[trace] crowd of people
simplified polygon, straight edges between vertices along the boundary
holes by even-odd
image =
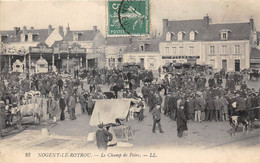
[[[186,70],[181,73],[168,72],[160,73],[159,77],[154,77],[153,72],[139,67],[133,67],[121,69],[101,69],[95,68],[89,69],[85,69],[77,73],[76,76],[69,76],[65,78],[60,74],[50,73],[40,74],[36,74],[30,77],[30,83],[28,77],[22,78],[11,76],[1,81],[1,100],[11,107],[15,107],[20,100],[24,98],[24,93],[32,90],[40,92],[42,98],[47,99],[47,112],[55,122],[58,115],[61,121],[66,118],[65,114],[69,113],[69,119],[74,120],[76,119],[75,109],[78,103],[81,109],[81,113],[91,115],[95,104],[94,99],[115,98],[129,98],[142,99],[154,118],[154,122],[152,130],[154,133],[156,124],[158,124],[160,132],[163,133],[160,122],[161,117],[159,113],[162,113],[173,120],[182,121],[182,122],[191,121],[199,122],[204,121],[228,121],[231,115],[236,114],[235,110],[247,110],[256,107],[260,105],[260,97],[259,90],[247,87],[246,76],[241,72],[236,72],[228,73],[223,70],[219,72],[215,73],[206,74],[202,72],[197,72],[193,70]],[[259,119],[259,110],[251,110],[249,113],[251,120]],[[110,88],[110,92],[103,92],[100,87],[106,85]],[[182,137],[182,130],[188,128],[182,126],[178,135]]]
[[[92,68],[87,70],[82,71],[76,76],[68,76],[64,77],[60,74],[50,73],[33,74],[29,79],[28,75],[23,78],[17,74],[11,74],[1,82],[1,101],[4,101],[5,105],[10,106],[6,109],[10,116],[12,107],[14,107],[26,104],[21,101],[26,101],[25,96],[26,92],[39,92],[42,98],[46,99],[47,114],[55,123],[58,116],[60,116],[61,121],[65,119],[65,114],[68,113],[71,120],[75,120],[76,118],[75,110],[78,105],[81,109],[81,113],[91,115],[95,104],[94,99],[115,98],[139,98],[135,90],[135,89],[140,86],[140,80],[151,80],[153,77],[151,72],[143,69],[140,71],[135,68],[121,70],[117,69],[112,70]],[[100,85],[107,85],[111,87],[110,92],[102,92]],[[7,116],[7,122],[9,122],[8,118]]]

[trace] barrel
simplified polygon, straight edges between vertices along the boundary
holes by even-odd
[[[5,120],[5,103],[2,101],[0,101],[0,130],[5,128],[6,127]]]

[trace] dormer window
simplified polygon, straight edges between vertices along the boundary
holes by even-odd
[[[221,40],[228,40],[228,36],[229,32],[230,32],[232,31],[228,29],[224,29],[220,31],[221,33]]]
[[[73,41],[78,41],[78,34],[76,32],[73,36]]]
[[[178,41],[182,41],[184,36],[185,32],[180,31],[179,33],[178,31]]]
[[[144,45],[141,45],[140,47],[140,51],[143,52],[144,50]]]
[[[167,32],[166,37],[166,41],[172,41],[173,39],[174,33],[170,32]]]
[[[198,32],[196,31],[191,31],[190,34],[190,40],[195,40],[195,37]]]

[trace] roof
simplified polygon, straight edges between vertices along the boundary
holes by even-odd
[[[160,39],[152,39],[148,40],[137,40],[133,41],[131,45],[126,48],[125,52],[141,52],[139,48],[140,48],[141,45],[145,45],[145,49],[144,52],[159,52],[159,45]]]
[[[23,32],[23,30],[20,30],[16,36],[14,30],[9,30],[7,31],[0,31],[0,33],[2,36],[7,35],[9,36],[7,38],[3,40],[3,43],[5,43],[20,42],[21,40],[21,35]],[[36,34],[36,36],[34,38],[34,42],[45,42],[45,41],[48,37],[49,36],[48,31],[48,29],[29,29],[28,31],[27,29],[27,34],[32,33],[32,34]],[[54,30],[53,28],[52,33]]]
[[[181,31],[186,33],[183,38],[183,40],[189,40],[189,33],[192,31],[196,31],[199,33],[197,34],[202,34],[203,28],[203,19],[199,19],[195,20],[187,20],[173,21],[169,21],[168,23],[167,32],[172,32],[176,35],[173,36],[175,37],[174,40],[177,40],[178,31],[179,32]],[[166,33],[164,33],[162,39],[163,37],[165,41],[166,35]]]
[[[251,59],[260,58],[260,49],[254,48],[252,48],[250,52],[250,57]]]
[[[73,35],[75,34],[79,34],[78,41],[92,41],[96,35],[99,31],[95,32],[93,31],[95,30],[78,30],[74,31],[70,31],[66,34],[65,35],[63,40],[68,41],[74,41],[73,39]]]
[[[250,34],[251,30],[249,24],[250,23],[232,23],[228,24],[210,24],[208,29],[203,32],[202,35],[201,39],[205,41],[219,41],[220,39],[220,31],[224,29],[226,29],[230,30],[230,32],[228,36],[228,40],[249,40],[250,38]]]
[[[106,40],[106,45],[127,45],[131,44],[132,40],[132,38],[130,37],[107,37]]]
[[[168,21],[168,25],[165,32],[162,36],[162,41],[166,41],[166,33],[168,32],[172,32],[174,33],[173,40],[177,40],[177,37],[179,32],[183,32],[184,34],[183,41],[190,40],[189,35],[191,31],[197,31],[196,35],[195,40],[204,41],[220,41],[220,31],[225,30],[230,31],[228,36],[228,40],[249,40],[250,36],[251,29],[250,28],[249,22],[243,23],[233,23],[217,24],[209,23],[208,29],[204,27],[204,19],[195,19],[193,20],[186,20]]]

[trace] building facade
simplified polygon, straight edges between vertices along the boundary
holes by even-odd
[[[167,62],[187,62],[201,64],[205,64],[212,65],[214,69],[221,70],[219,69],[224,69],[228,71],[241,71],[239,70],[250,68],[250,55],[251,49],[256,47],[258,43],[257,34],[252,17],[249,22],[241,23],[235,23],[215,24],[211,23],[209,16],[205,16],[203,19],[189,20],[172,21],[168,21],[168,19],[163,19],[163,32],[160,44],[161,63],[163,64]]]
[[[34,29],[32,26],[29,30],[25,25],[21,31],[19,27],[14,27],[14,30],[6,31],[0,31],[1,37],[1,44],[2,48],[1,53],[1,63],[2,72],[10,72],[17,69],[12,68],[13,63],[17,63],[19,62],[15,60],[19,60],[22,64],[23,73],[24,72],[34,72],[30,69],[34,66],[33,64],[37,62],[33,60],[38,58],[35,55],[35,52],[34,54],[30,54],[31,50],[30,52],[31,47],[38,47],[44,44],[44,46],[48,46],[46,42],[50,44],[53,40],[60,40],[63,38],[62,31],[63,27],[56,28],[56,29],[49,25],[48,28],[44,29]],[[51,62],[51,58],[47,58],[47,59]],[[40,57],[40,53],[39,55],[38,60]],[[51,65],[53,63],[48,63]]]
[[[123,60],[123,54],[124,54],[126,49],[132,42],[132,38],[130,37],[107,37],[106,40],[105,52],[106,56],[106,67],[109,69],[116,68],[120,68],[122,65],[124,61]]]
[[[161,63],[161,56],[159,50],[159,44],[160,40],[155,38],[149,38],[145,37],[143,38],[138,38],[133,40],[131,44],[127,48],[125,51],[123,59],[124,63],[131,63],[133,62],[139,64],[146,69],[153,70],[157,70]]]
[[[34,29],[32,26],[29,30],[25,25],[21,31],[19,27],[15,27],[13,31],[1,31],[1,70],[5,72],[19,71],[32,73],[39,72],[39,65],[45,68],[49,71],[65,71],[70,72],[76,69],[84,67],[104,67],[105,63],[105,39],[100,31],[99,31],[95,25],[92,30],[71,31],[69,25],[64,32],[63,27],[54,28],[50,25],[45,29]],[[39,60],[44,64],[37,64]],[[13,64],[17,65],[17,68],[13,68]]]

